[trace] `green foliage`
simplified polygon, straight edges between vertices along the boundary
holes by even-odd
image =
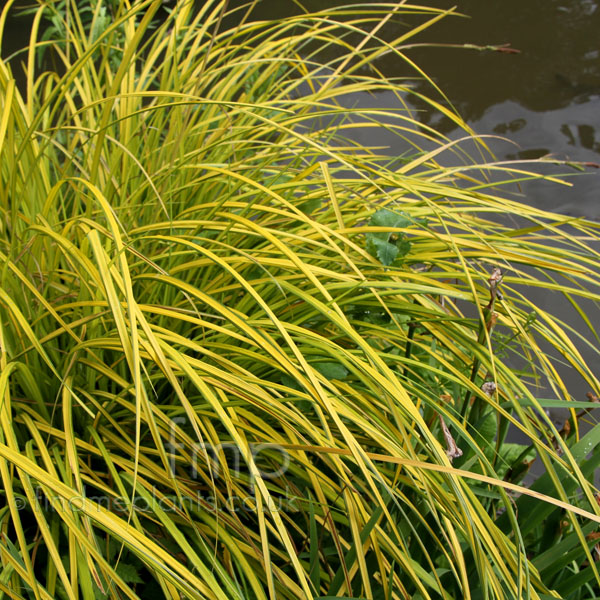
[[[408,253],[411,247],[411,243],[402,232],[396,233],[390,230],[396,229],[405,228],[411,224],[410,219],[401,213],[397,213],[387,209],[382,209],[375,212],[370,219],[369,225],[380,228],[385,228],[390,231],[385,231],[371,232],[366,235],[368,251],[374,256],[378,258],[384,265],[388,266],[401,261]]]
[[[35,17],[53,22],[43,35],[35,28],[28,46],[24,90],[15,85],[14,65],[0,60],[0,394],[0,596],[8,598],[113,598],[224,599],[363,598],[375,599],[592,598],[600,594],[596,544],[600,514],[593,478],[599,459],[600,430],[590,412],[600,391],[597,373],[582,358],[581,347],[598,359],[597,311],[599,225],[522,206],[489,182],[489,173],[517,183],[537,176],[519,168],[489,162],[444,168],[436,158],[459,147],[417,120],[408,108],[346,108],[358,91],[408,100],[414,90],[378,71],[378,58],[389,53],[412,69],[403,52],[420,25],[388,44],[377,36],[392,6],[333,8],[277,21],[256,21],[245,7],[228,13],[227,2],[178,2],[167,12],[161,0],[130,2],[40,2]],[[400,161],[351,141],[357,127],[382,127],[408,145]],[[530,299],[533,287],[568,298],[586,336]],[[434,23],[444,11],[398,3],[392,17]],[[573,397],[558,372],[562,362],[587,383],[591,399]],[[417,97],[471,134],[432,84],[430,97]],[[569,424],[559,431],[543,411],[552,405],[570,408]],[[520,485],[535,456],[546,471],[529,488]],[[35,64],[45,51],[60,63],[50,72]],[[509,427],[520,434],[523,444],[507,443]],[[539,401],[536,382],[546,383],[548,399]],[[13,6],[7,3],[0,24],[0,33]]]

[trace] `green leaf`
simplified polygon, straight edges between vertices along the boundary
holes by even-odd
[[[556,590],[560,593],[563,598],[581,588],[595,578],[595,570],[588,566],[587,568],[584,568],[574,575],[570,577],[556,586]],[[593,597],[597,599],[597,596]]]
[[[515,469],[521,465],[525,465],[522,474],[524,476],[528,467],[527,463],[535,458],[536,452],[533,446],[526,446],[521,444],[511,443],[505,443],[501,445],[500,454],[500,459],[496,470],[499,477],[504,477],[510,469]],[[511,481],[515,482],[515,479],[511,477]]]
[[[496,412],[489,412],[483,419],[478,422],[476,428],[477,434],[475,438],[479,445],[484,449],[486,456],[490,459],[492,458],[495,452],[495,446],[494,441],[498,428],[498,422]]]
[[[530,460],[534,458],[536,453],[534,447],[515,443],[506,443],[501,446],[500,456],[507,466],[512,464],[523,455],[522,460]]]
[[[373,513],[360,534],[360,540],[364,543],[383,514],[383,509],[379,506]],[[336,593],[339,589],[344,581],[344,570],[340,567],[332,582],[328,591],[330,593]],[[351,569],[357,558],[356,547],[352,545],[345,558],[346,569]]]
[[[367,234],[367,249],[371,255],[376,256],[384,265],[389,266],[393,264],[397,259],[402,258],[410,251],[411,244],[404,234],[391,231],[389,232],[372,232]],[[386,209],[381,209],[372,215],[369,225],[379,227],[386,227],[392,229],[403,228],[408,226],[413,222],[402,213],[396,213]]]
[[[319,537],[317,523],[315,516],[315,510],[314,503],[311,498],[309,505],[310,529],[310,563],[309,575],[311,582],[316,590],[319,589],[321,582],[321,574],[319,562]]]
[[[135,566],[120,562],[116,570],[117,572],[126,583],[143,583],[144,580],[140,577],[138,570]]]
[[[582,560],[585,555],[583,549],[580,544],[580,539],[578,533],[572,532],[559,542],[554,544],[536,557],[532,561],[535,567],[542,573],[545,571],[546,579],[559,572],[569,563],[579,559]],[[587,535],[593,532],[597,527],[595,523],[591,522],[584,525],[581,529],[581,534]]]
[[[549,503],[541,503],[531,496],[521,495],[517,501],[517,508],[519,512],[522,533],[526,534],[540,524],[544,519],[549,518],[552,513],[560,509]],[[579,463],[583,474],[586,478],[591,477],[600,464],[600,454],[594,454],[587,462],[585,458],[600,442],[600,424],[597,424],[578,442],[570,448],[571,456]],[[554,488],[550,473],[543,473],[530,488],[535,491],[552,496]],[[571,493],[579,486],[578,479],[564,476],[562,482],[565,493]],[[497,521],[498,526],[505,531],[511,527],[506,516],[502,515]],[[562,475],[565,471],[557,465],[555,470]]]
[[[286,386],[301,392],[305,390],[297,381],[297,380],[293,378],[286,374],[283,374],[280,379],[281,383]]]
[[[396,247],[398,251],[398,258],[403,257],[402,258],[408,254],[410,250],[412,245],[410,241],[403,236],[396,241]]]
[[[378,258],[383,265],[390,266],[395,261],[399,253],[398,247],[394,244],[376,237],[369,238],[367,248],[370,253]],[[382,234],[367,234],[370,236],[376,236]]]
[[[537,399],[537,401],[541,407],[546,408],[584,409],[593,409],[600,408],[600,404],[589,401],[570,401],[555,399]],[[526,398],[522,398],[517,401],[523,407],[534,406],[534,402],[530,399]],[[509,408],[513,406],[509,401],[500,405],[504,408]]]
[[[319,362],[312,365],[318,372],[329,380],[337,379],[340,380],[345,378],[348,374],[348,370],[342,365],[338,363],[328,362]]]
[[[302,211],[303,213],[308,215],[312,213],[316,210],[321,206],[323,201],[319,198],[314,198],[316,199],[311,199],[304,202],[298,205],[298,209]]]
[[[411,220],[403,213],[394,212],[387,209],[380,209],[372,215],[370,222],[371,226],[395,228],[400,228],[409,226],[411,224]]]

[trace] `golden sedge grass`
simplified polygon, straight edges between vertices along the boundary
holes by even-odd
[[[564,541],[590,564],[573,566],[595,590],[600,582],[588,536],[600,520],[600,511],[584,458],[597,444],[595,429],[580,443],[577,418],[569,445],[546,416],[531,384],[542,377],[564,405],[574,400],[556,368],[560,359],[600,394],[597,372],[579,354],[587,338],[529,300],[532,285],[567,295],[593,339],[599,341],[587,308],[598,302],[598,225],[520,205],[485,180],[516,182],[536,177],[526,169],[496,162],[448,168],[437,161],[444,152],[462,153],[460,144],[417,122],[409,107],[411,82],[387,79],[377,68],[377,57],[393,53],[414,75],[423,76],[402,52],[413,36],[446,13],[403,3],[356,5],[269,22],[254,21],[249,6],[227,14],[227,2],[179,2],[166,14],[159,0],[114,3],[92,2],[88,13],[75,3],[40,2],[26,53],[0,64],[1,355],[0,466],[0,595],[9,598],[358,598],[561,598],[541,574],[546,558],[533,562],[522,516],[545,506],[564,516]],[[531,490],[512,482],[494,440],[483,440],[483,422],[520,429],[546,468],[545,487]],[[353,141],[352,129],[384,127],[405,140],[408,154],[397,161]],[[391,92],[399,103],[387,109],[347,108],[351,94]],[[391,42],[378,36],[386,21],[417,17],[420,24]],[[471,133],[431,83],[432,98],[419,98]],[[501,296],[490,306],[490,274],[496,265],[505,271]],[[524,356],[532,379],[517,373],[500,346]],[[42,17],[53,16],[56,32],[48,41],[41,37]],[[463,463],[452,463],[444,431],[459,445]],[[47,72],[36,60],[42,48],[61,68]],[[371,250],[370,242],[382,252],[405,253],[392,261]],[[14,77],[23,66],[27,77],[21,90]],[[9,1],[2,14],[1,30],[14,9]]]

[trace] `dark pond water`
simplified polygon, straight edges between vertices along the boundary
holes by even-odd
[[[424,4],[447,10],[456,5],[456,11],[468,17],[448,16],[413,39],[418,43],[494,45],[510,44],[518,53],[466,50],[462,48],[416,48],[407,52],[438,84],[452,103],[477,133],[505,136],[514,143],[490,142],[496,157],[509,159],[532,158],[550,155],[563,160],[600,163],[600,0],[427,0]],[[565,168],[573,187],[567,188],[541,182],[531,184],[526,190],[527,202],[541,208],[600,220],[600,172],[592,168],[584,175],[577,175]],[[263,18],[275,18],[295,10],[292,0],[263,0],[256,12]],[[392,58],[377,65],[389,76],[406,74],[406,68],[397,60]],[[424,112],[422,118],[450,136],[458,136],[448,121],[435,121],[436,115]],[[310,11],[344,3],[337,0],[305,0],[304,4]],[[407,25],[397,21],[384,29],[383,36],[392,39],[407,29]],[[394,147],[392,139],[390,153],[403,150]],[[231,0],[230,6],[242,3]],[[363,4],[376,4],[374,0]]]
[[[512,48],[520,50],[518,54],[435,49],[419,50],[418,62],[434,77],[452,102],[478,133],[503,135],[518,143],[517,147],[506,143],[493,145],[497,155],[507,158],[551,155],[568,160],[600,162],[600,0],[457,0],[458,9],[471,18],[450,17],[423,34],[424,38],[445,43],[510,44]],[[572,189],[558,188],[548,184],[533,184],[527,191],[528,201],[540,207],[600,220],[600,172],[572,178]],[[435,1],[436,7],[451,7],[451,2]]]

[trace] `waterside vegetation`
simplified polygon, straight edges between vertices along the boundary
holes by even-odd
[[[356,598],[391,599],[593,598],[600,594],[599,552],[600,508],[592,474],[600,462],[600,432],[589,411],[600,394],[599,373],[582,359],[581,348],[597,353],[599,338],[592,323],[599,297],[598,224],[540,211],[511,199],[515,184],[533,177],[530,167],[469,159],[458,143],[419,123],[410,98],[472,133],[431,81],[429,97],[413,88],[414,77],[426,78],[405,52],[419,32],[445,15],[441,10],[402,3],[368,3],[267,21],[254,20],[251,5],[234,9],[219,1],[163,3],[159,0],[43,2],[36,9],[28,48],[0,62],[0,264],[0,597],[95,600],[102,598],[235,599]],[[534,287],[567,297],[582,324],[578,331],[531,300]],[[356,142],[359,128],[378,129],[405,139],[407,152],[399,158]],[[589,386],[589,398],[573,398],[558,369],[564,363]],[[378,57],[391,54],[407,65],[407,79],[391,79],[378,70]],[[396,40],[381,37],[387,22],[399,19],[417,23]],[[388,109],[360,107],[360,94],[386,94],[395,101]],[[553,407],[569,408],[569,420],[557,428],[544,410]],[[522,484],[534,458],[545,468],[535,483]],[[0,19],[0,35],[15,9],[8,1]],[[443,166],[449,152],[461,158],[459,166]],[[520,431],[520,444],[507,441],[508,430]]]

